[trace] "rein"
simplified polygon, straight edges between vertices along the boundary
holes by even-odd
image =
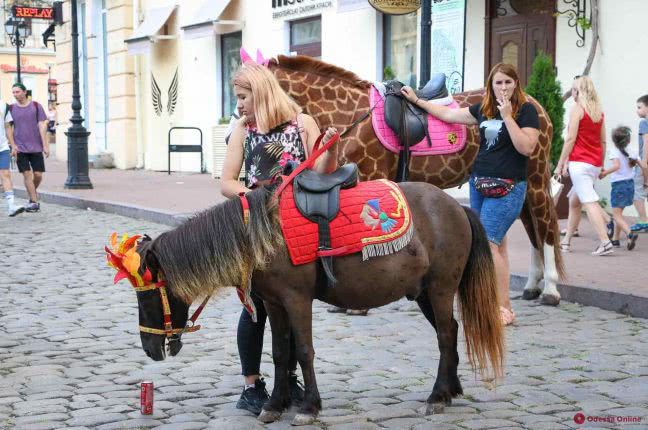
[[[203,310],[211,296],[207,296],[188,320],[184,328],[178,328],[174,329],[172,326],[171,309],[169,304],[165,281],[158,281],[156,283],[134,288],[136,292],[140,292],[149,291],[157,289],[161,298],[163,314],[164,329],[161,329],[139,326],[140,332],[159,335],[165,335],[169,339],[173,337],[177,340],[180,335],[186,332],[194,332],[200,329],[201,325],[195,325],[195,322]]]

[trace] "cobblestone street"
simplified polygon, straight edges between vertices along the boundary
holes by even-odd
[[[154,237],[168,227],[109,214],[44,204],[40,213],[0,219],[0,298],[0,428],[15,429],[89,428],[98,429],[156,428],[161,429],[288,429],[295,410],[286,411],[280,422],[265,426],[248,413],[234,408],[243,386],[236,344],[236,327],[241,307],[233,289],[209,303],[199,321],[204,329],[184,336],[184,347],[178,356],[156,363],[144,355],[139,339],[135,293],[126,281],[112,286],[114,271],[106,266],[103,249],[111,232],[146,233]],[[413,302],[402,301],[374,310],[364,317],[327,313],[325,304],[316,301],[314,310],[315,362],[323,408],[319,421],[306,429],[346,429],[532,429],[601,428],[648,429],[648,321],[565,302],[555,309],[520,300],[512,302],[519,322],[506,329],[508,349],[504,379],[493,389],[474,377],[467,365],[463,337],[459,345],[461,378],[465,394],[442,414],[424,417],[425,401],[433,387],[439,356],[434,331]],[[155,411],[151,417],[139,414],[139,381],[150,380],[155,384]],[[272,387],[272,371],[269,324],[262,370]],[[578,425],[573,417],[581,411],[586,421]],[[608,419],[614,422],[594,423],[598,419]]]

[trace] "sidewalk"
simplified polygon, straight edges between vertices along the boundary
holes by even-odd
[[[40,197],[42,202],[107,212],[174,226],[179,224],[190,214],[224,201],[220,193],[220,182],[212,178],[210,174],[152,172],[144,170],[91,169],[90,177],[94,190],[68,190],[63,187],[68,174],[66,163],[49,159],[47,163],[47,171],[40,189]],[[572,253],[564,254],[568,277],[559,288],[563,299],[648,319],[648,277],[644,272],[648,257],[648,234],[641,234],[635,251],[627,252],[624,247],[615,250],[614,255],[603,257],[594,257],[589,254],[595,247],[596,242],[592,227],[584,216],[579,229],[581,237],[572,239]],[[520,291],[525,284],[530,260],[530,244],[522,225],[518,220],[509,234],[509,254],[512,276],[511,288]],[[21,176],[13,172],[14,186],[19,197],[26,197]],[[48,207],[44,205],[42,209],[45,213]]]

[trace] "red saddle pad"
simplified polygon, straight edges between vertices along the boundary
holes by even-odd
[[[352,188],[340,191],[340,212],[330,223],[331,241],[331,250],[326,252],[326,256],[338,256],[362,252],[364,260],[374,256],[385,255],[397,252],[408,244],[413,234],[413,226],[410,210],[406,199],[398,185],[388,180],[365,181]],[[318,258],[318,225],[302,216],[295,204],[292,183],[283,192],[280,199],[279,207],[282,232],[293,264],[298,265],[313,262]]]

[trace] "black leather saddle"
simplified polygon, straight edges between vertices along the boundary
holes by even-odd
[[[404,85],[400,81],[392,80],[384,83],[386,89],[384,105],[385,121],[398,137],[403,148],[400,155],[396,182],[407,181],[409,160],[409,147],[419,142],[425,137],[431,148],[432,144],[428,131],[428,116],[427,112],[406,100],[401,93],[401,89]],[[427,82],[425,86],[416,92],[417,97],[423,100],[431,100],[446,97],[448,93],[445,83],[446,79],[445,74],[437,73]]]
[[[339,168],[331,174],[321,174],[311,170],[305,170],[295,177],[293,189],[296,207],[303,216],[318,225],[318,251],[326,251],[331,249],[330,222],[338,215],[340,208],[340,190],[354,187],[358,182],[358,169],[356,163],[349,163]],[[320,260],[328,281],[328,285],[332,286],[337,282],[333,273],[332,257],[319,255]]]

